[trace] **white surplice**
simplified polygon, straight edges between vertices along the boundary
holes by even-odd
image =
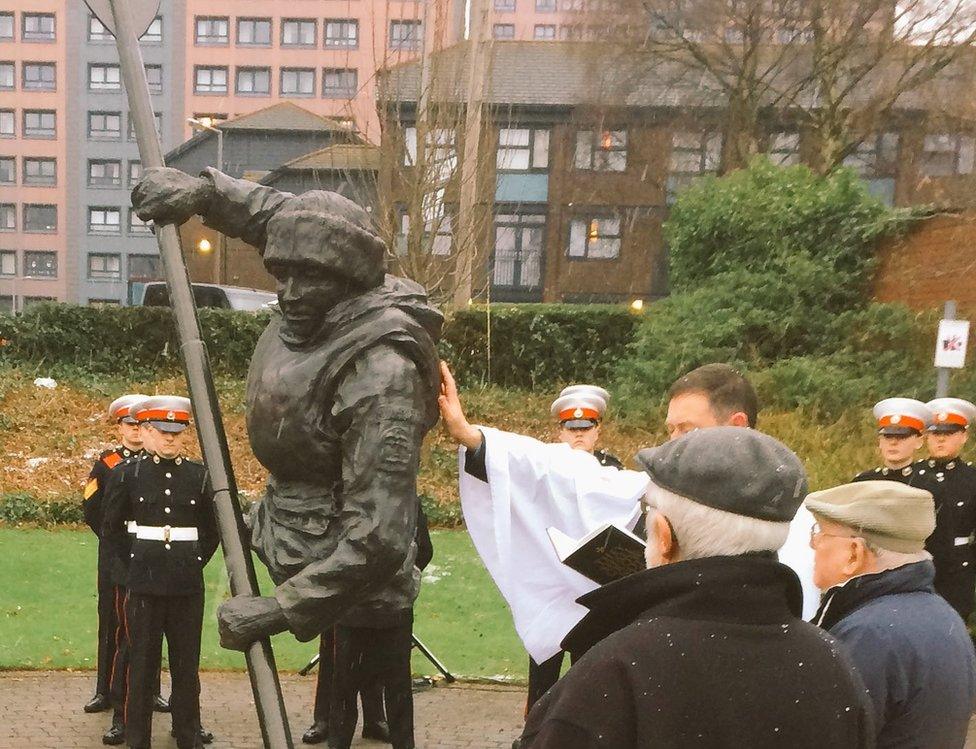
[[[561,443],[548,443],[486,427],[479,427],[485,439],[487,484],[464,471],[465,449],[460,449],[459,474],[461,505],[468,531],[481,558],[511,610],[515,628],[530,656],[539,664],[560,652],[560,641],[587,612],[575,600],[598,585],[559,562],[546,531],[550,525],[576,539],[609,522],[631,529],[640,514],[639,501],[649,481],[647,474],[603,466],[590,454]]]

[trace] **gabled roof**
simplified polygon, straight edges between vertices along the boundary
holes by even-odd
[[[223,130],[251,130],[334,131],[349,132],[349,128],[338,120],[316,114],[289,101],[284,101],[215,125]]]
[[[378,171],[380,164],[380,149],[374,145],[366,143],[362,144],[336,144],[304,155],[284,164],[263,177],[260,181],[265,184],[271,184],[286,173],[301,171]]]

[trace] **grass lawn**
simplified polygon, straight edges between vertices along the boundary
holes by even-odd
[[[0,556],[3,560],[4,583],[0,588],[0,669],[93,669],[96,646],[95,538],[90,532],[77,530],[20,530],[0,528]],[[433,531],[434,560],[427,570],[415,611],[415,633],[455,675],[473,678],[503,677],[518,680],[526,679],[527,658],[514,632],[509,612],[476,554],[467,534],[462,531]],[[219,553],[206,568],[207,600],[203,634],[202,661],[203,669],[244,669],[244,655],[219,648],[214,612],[218,603],[228,594],[227,579]],[[318,651],[315,643],[298,643],[290,634],[274,637],[274,648],[279,670],[297,671]],[[437,671],[415,650],[413,664],[415,673],[433,675]],[[262,565],[255,559],[263,592],[272,588]]]

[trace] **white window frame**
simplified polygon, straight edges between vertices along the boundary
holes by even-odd
[[[226,66],[194,66],[194,94],[203,95],[226,95],[228,91],[229,68]],[[218,81],[221,77],[224,79],[222,84]]]
[[[89,64],[88,75],[88,90],[93,91],[118,91],[122,89],[121,74],[120,66],[117,64],[105,63],[95,63]]]

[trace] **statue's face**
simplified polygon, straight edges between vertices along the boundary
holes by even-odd
[[[349,296],[351,290],[347,281],[329,272],[323,267],[309,263],[270,262],[265,265],[276,281],[276,291],[283,318],[290,332],[297,338],[306,339],[314,335],[326,314],[338,303]]]

